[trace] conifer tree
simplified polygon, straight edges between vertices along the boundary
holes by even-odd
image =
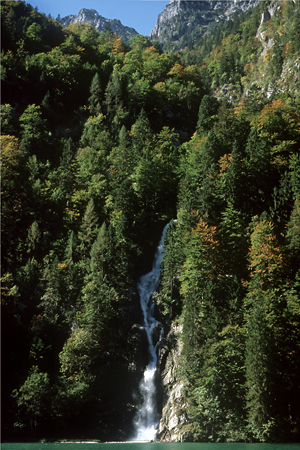
[[[274,389],[274,373],[275,367],[272,331],[267,321],[263,305],[259,306],[258,302],[252,311],[251,318],[247,320],[248,338],[246,344],[246,375],[247,397],[248,420],[253,434],[256,438],[262,441],[267,440],[274,426],[274,411],[272,411],[272,405],[276,396]]]
[[[88,257],[91,248],[94,240],[97,234],[98,220],[94,207],[94,202],[92,198],[88,204],[85,211],[84,216],[82,220],[81,227],[78,235],[80,242],[80,248],[84,257]]]
[[[216,115],[218,110],[219,104],[218,100],[214,96],[204,95],[201,101],[198,114],[197,131],[199,133],[207,131],[211,129],[216,119]]]
[[[90,90],[90,94],[91,94],[88,100],[90,114],[93,115],[97,115],[102,112],[101,111],[102,91],[101,81],[100,78],[98,71],[94,76],[91,83]]]
[[[105,221],[100,228],[98,233],[97,238],[94,243],[91,250],[91,257],[90,266],[92,274],[96,275],[97,273],[101,273],[101,278],[103,279],[105,271],[106,244],[106,226]]]
[[[111,75],[110,80],[107,85],[105,93],[107,112],[111,119],[117,110],[122,107],[122,86],[120,78],[121,76],[118,70],[115,66],[113,72]]]
[[[135,123],[132,128],[133,140],[133,145],[136,150],[138,154],[141,154],[142,150],[146,148],[147,143],[149,143],[149,142],[152,137],[152,133],[149,120],[146,114],[144,109],[142,109]]]

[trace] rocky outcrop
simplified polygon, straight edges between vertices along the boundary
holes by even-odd
[[[84,23],[88,22],[95,26],[98,32],[103,32],[106,28],[111,29],[112,32],[117,34],[122,37],[123,41],[127,43],[134,35],[138,34],[136,30],[132,28],[123,25],[120,20],[114,19],[109,19],[105,18],[98,14],[98,12],[93,9],[88,9],[82,8],[77,15],[69,15],[59,20],[63,27],[66,27],[71,24],[81,22],[79,23]]]
[[[258,86],[266,95],[268,99],[275,93],[277,94],[281,92],[299,92],[300,80],[299,70],[300,66],[300,58],[291,57],[290,60],[287,56],[282,63],[281,69],[275,78],[270,78],[268,67],[268,54],[272,55],[273,51],[278,50],[278,46],[275,41],[276,34],[268,29],[268,22],[272,19],[273,15],[280,13],[281,4],[281,0],[272,0],[265,9],[262,14],[260,25],[257,31],[256,36],[259,40],[262,46],[262,50],[258,61],[256,65],[258,69],[254,71],[252,77],[248,80],[244,86],[246,95],[254,84]]]
[[[262,14],[261,21],[260,25],[257,31],[256,36],[261,42],[263,46],[263,50],[261,56],[264,57],[269,49],[273,46],[274,42],[273,39],[268,39],[266,38],[266,34],[264,31],[264,24],[270,20],[273,15],[280,6],[278,0],[273,0],[270,4]]]
[[[180,45],[180,39],[186,34],[194,33],[198,38],[206,32],[207,27],[211,22],[216,23],[227,20],[237,11],[244,11],[257,5],[259,0],[206,0],[202,1],[192,0],[170,0],[170,4],[166,6],[164,10],[159,15],[155,26],[149,35],[152,41],[158,41],[164,49],[171,45],[173,50],[178,50]]]
[[[162,36],[164,31],[165,31],[166,27],[170,27],[170,19],[178,16],[182,20],[188,24],[190,12],[199,11],[202,5],[203,12],[209,8],[209,4],[205,2],[196,1],[192,3],[190,2],[186,2],[171,0],[170,4],[166,6],[164,10],[158,16],[156,24],[154,28],[149,35],[152,40],[158,39]],[[207,19],[203,16],[198,17],[199,24],[201,22],[206,23]],[[171,27],[170,32],[174,31],[174,27]]]
[[[132,355],[128,368],[129,372],[133,374],[136,374],[137,378],[140,378],[146,367],[148,363],[148,342],[145,328],[138,324],[134,324],[131,329],[128,340]]]
[[[161,341],[158,353],[158,371],[160,375],[162,392],[162,414],[158,431],[158,437],[161,441],[170,442],[181,442],[184,438],[185,432],[185,426],[188,422],[186,403],[182,390],[184,385],[180,375],[180,365],[182,346],[180,339],[182,327],[178,325],[173,325],[166,338]]]

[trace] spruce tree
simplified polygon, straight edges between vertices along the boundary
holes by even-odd
[[[102,112],[101,111],[102,91],[102,87],[100,77],[98,71],[94,76],[91,83],[90,90],[90,94],[91,94],[88,100],[90,114],[93,115],[97,115]]]
[[[92,198],[87,205],[83,219],[82,218],[81,228],[78,235],[80,242],[80,249],[82,253],[83,257],[88,257],[91,248],[94,240],[97,234],[98,220],[94,206],[94,202]]]

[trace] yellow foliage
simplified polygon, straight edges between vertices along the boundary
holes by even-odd
[[[296,109],[280,99],[274,99],[272,102],[264,106],[258,119],[251,122],[254,126],[256,121],[257,128],[261,135],[272,140],[281,139],[288,140],[300,138],[300,116]]]
[[[18,139],[14,136],[7,135],[3,135],[1,138],[1,176],[2,180],[10,179],[12,175],[19,163],[19,143]]]
[[[269,58],[270,60],[271,54],[269,51],[267,51],[263,59],[263,62],[267,62],[268,60]]]
[[[158,92],[166,92],[166,83],[164,82],[160,82],[156,83],[153,87],[153,89],[157,91]]]
[[[250,276],[253,277],[259,275],[262,285],[266,281],[270,281],[276,271],[282,267],[283,259],[280,248],[277,243],[277,239],[274,233],[274,225],[270,222],[263,220],[256,225],[251,237],[251,247],[249,253],[250,262],[249,266],[250,272]]]
[[[220,167],[220,175],[221,175],[228,170],[231,164],[232,155],[230,154],[226,154],[220,158],[218,162],[218,164]]]
[[[1,280],[1,305],[4,306],[8,304],[11,296],[11,290],[13,287],[13,277],[11,273],[6,273],[1,277],[0,282]]]
[[[126,53],[125,52],[125,47],[121,37],[118,36],[114,44],[112,51],[115,55],[122,54]]]
[[[186,67],[184,73],[185,79],[189,81],[194,81],[192,82],[196,83],[200,81],[200,73],[199,68],[193,65],[190,65]]]
[[[181,78],[183,77],[185,73],[185,69],[181,64],[177,63],[169,70],[168,75],[177,78]]]
[[[197,233],[201,235],[203,245],[206,247],[216,248],[218,243],[218,240],[216,239],[217,227],[215,226],[208,225],[208,224],[204,219],[200,217],[198,222],[192,232]]]
[[[149,46],[151,47],[147,47],[143,55],[143,58],[146,60],[152,57],[157,57],[159,54],[158,50],[153,46]]]

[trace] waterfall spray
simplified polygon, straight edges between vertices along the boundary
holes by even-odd
[[[159,420],[159,414],[157,410],[155,386],[155,376],[157,360],[156,347],[162,336],[163,329],[161,323],[156,320],[154,316],[154,312],[155,304],[152,299],[152,295],[158,287],[160,275],[160,267],[164,251],[163,245],[168,226],[168,223],[163,230],[160,242],[157,248],[151,272],[141,277],[138,286],[138,290],[140,298],[140,302],[144,320],[144,327],[146,331],[148,342],[149,363],[145,371],[139,387],[139,391],[142,402],[135,419],[136,434],[134,440],[148,441],[154,439]],[[159,340],[155,344],[154,334],[157,336],[159,330]]]

